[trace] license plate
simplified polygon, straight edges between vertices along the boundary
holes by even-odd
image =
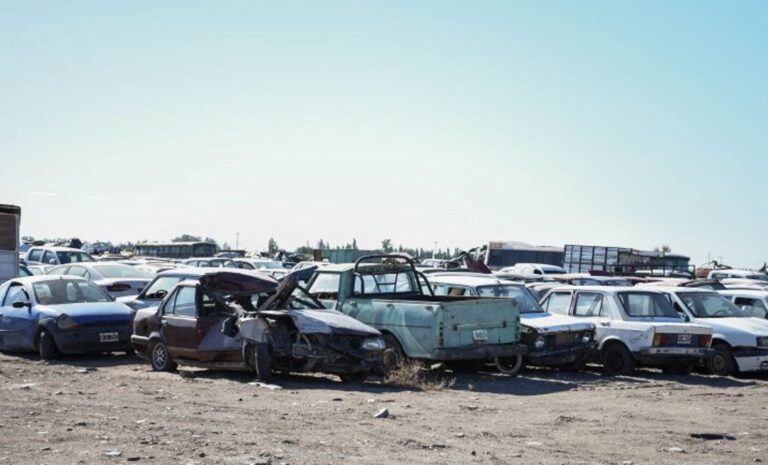
[[[691,335],[687,334],[679,334],[677,338],[677,344],[680,345],[690,345],[692,339]]]
[[[110,332],[108,333],[100,333],[99,336],[100,342],[102,343],[117,342],[119,339],[119,334],[116,332]]]
[[[482,329],[480,330],[473,330],[473,339],[476,341],[487,341],[488,339],[488,334],[487,330]]]

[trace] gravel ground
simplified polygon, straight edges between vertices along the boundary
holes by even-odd
[[[139,359],[124,356],[74,357],[54,363],[42,363],[30,355],[2,354],[0,358],[0,464],[263,464],[627,464],[739,464],[768,462],[768,377],[727,379],[696,375],[685,377],[664,375],[657,371],[640,371],[636,377],[603,378],[598,372],[572,373],[533,369],[513,378],[491,374],[459,375],[451,387],[427,392],[389,387],[380,384],[346,385],[331,377],[297,376],[275,378],[276,389],[250,384],[254,378],[242,373],[182,369],[179,373],[155,373]],[[691,437],[702,433],[725,435],[715,439]],[[373,418],[382,408],[389,410],[388,418]]]

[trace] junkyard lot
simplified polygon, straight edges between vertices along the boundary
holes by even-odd
[[[605,378],[593,372],[576,374],[545,370],[531,370],[514,379],[491,375],[459,375],[453,387],[438,391],[420,392],[376,385],[344,385],[332,377],[296,376],[275,379],[284,389],[274,390],[247,384],[253,377],[240,373],[191,370],[180,373],[152,373],[146,364],[127,357],[73,357],[49,365],[24,356],[0,355],[0,463],[41,464],[151,463],[208,464],[322,464],[441,463],[492,464],[659,463],[734,464],[768,462],[766,439],[768,381],[763,378],[724,379],[695,375],[688,377],[666,376],[657,371],[640,371],[636,378]],[[715,441],[690,438],[690,433],[728,433],[736,439]],[[391,418],[375,419],[372,415],[386,407]]]

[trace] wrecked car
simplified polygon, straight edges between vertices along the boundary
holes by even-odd
[[[519,314],[516,302],[510,299],[482,299],[474,297],[435,296],[423,274],[416,270],[414,262],[408,257],[400,255],[373,255],[360,258],[355,264],[328,266],[317,270],[307,285],[310,294],[329,308],[334,308],[378,329],[383,334],[386,347],[383,356],[384,365],[389,369],[396,368],[408,359],[429,362],[443,362],[456,371],[470,372],[479,370],[488,362],[500,357],[513,357],[525,353],[525,346],[520,344]]]
[[[281,282],[263,273],[233,269],[205,273],[197,280],[185,280],[176,285],[159,306],[140,310],[136,314],[131,341],[138,355],[148,360],[155,371],[174,371],[178,364],[208,368],[254,371],[261,380],[268,380],[273,372],[320,372],[338,375],[345,382],[362,382],[371,374],[382,375],[381,357],[385,342],[378,331],[340,312],[326,309],[299,286],[295,276],[289,274]]]
[[[527,347],[527,354],[514,357],[497,359],[497,364],[500,371],[512,374],[516,373],[525,365],[558,367],[563,369],[578,370],[582,368],[591,352],[597,344],[594,339],[595,329],[594,324],[568,316],[548,313],[543,310],[531,292],[524,284],[507,281],[488,274],[443,272],[430,274],[428,278],[435,295],[456,295],[486,298],[501,298],[514,299],[520,312],[521,340]]]

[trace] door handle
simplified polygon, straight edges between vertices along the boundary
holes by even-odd
[[[610,326],[610,322],[600,322],[600,325],[606,327]]]

